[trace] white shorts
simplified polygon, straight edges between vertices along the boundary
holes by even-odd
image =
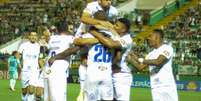
[[[113,76],[114,93],[114,98],[119,101],[130,101],[130,92],[132,81],[132,74],[128,73],[114,73]]]
[[[22,88],[25,88],[31,85],[32,86],[37,86],[38,82],[38,70],[30,70],[26,71],[22,71],[21,74],[22,75],[21,80]]]
[[[40,87],[44,88],[44,72],[43,71],[39,71],[37,79],[38,79],[37,82],[36,87]]]
[[[69,65],[68,62],[67,62],[63,60],[56,60],[52,65],[50,68],[51,68],[51,72],[48,77],[47,79],[48,81],[48,91],[50,92],[46,92],[44,93],[49,93],[49,94],[51,101],[66,101],[66,97],[67,91],[66,92],[67,82],[66,72]],[[43,94],[46,95],[48,94]]]
[[[152,94],[152,101],[178,101],[178,96],[177,92],[176,87],[161,87],[157,88],[152,88],[152,92],[151,90]]]
[[[113,100],[113,92],[112,77],[110,72],[98,71],[91,71],[90,72],[89,67],[87,67],[87,78],[85,80],[84,89],[86,92],[87,101],[91,101],[104,100]]]

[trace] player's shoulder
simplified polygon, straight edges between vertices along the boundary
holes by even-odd
[[[64,40],[68,41],[69,40],[73,40],[74,38],[74,36],[72,35],[60,35],[60,40]]]
[[[28,41],[22,43],[21,42],[20,47],[23,48],[30,46],[31,43]]]
[[[114,13],[117,14],[118,12],[117,8],[113,6],[110,6],[110,10]]]
[[[50,41],[52,39],[58,38],[60,36],[58,35],[51,35],[50,37]]]
[[[95,2],[91,2],[87,4],[87,7],[95,7],[99,5],[98,2],[99,1],[93,1]]]
[[[160,49],[171,50],[173,50],[173,47],[169,44],[163,44]]]
[[[128,42],[128,43],[132,43],[132,38],[130,34],[127,34],[121,37],[121,39],[122,39]]]
[[[82,35],[81,38],[94,38],[94,36],[89,33],[86,33]]]

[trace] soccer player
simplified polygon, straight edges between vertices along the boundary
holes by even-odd
[[[133,53],[131,53],[128,55],[128,59],[127,61],[132,64],[140,70],[145,69],[143,68],[149,67],[151,84],[152,100],[155,101],[178,101],[178,98],[176,84],[173,76],[172,69],[173,50],[172,46],[168,44],[164,44],[163,41],[163,31],[155,28],[148,38],[148,43],[151,48],[155,48],[145,57],[147,58],[138,58],[138,56]]]
[[[45,30],[39,41],[40,48],[39,63],[40,68],[38,78],[38,82],[36,88],[36,92],[35,97],[36,95],[36,101],[41,101],[42,97],[44,93],[44,88],[45,84],[44,81],[46,80],[44,76],[45,68],[45,64],[47,60],[48,56],[48,43],[50,36],[50,32],[47,30]]]
[[[87,32],[89,27],[88,25],[101,25],[107,27],[105,28],[109,28],[113,27],[111,23],[109,21],[113,21],[115,20],[118,14],[118,12],[116,8],[111,5],[112,1],[113,0],[98,0],[87,4],[86,8],[83,11],[83,13],[81,17],[81,22],[82,22],[79,27],[75,35],[79,35],[84,32]],[[100,11],[100,10],[104,11],[106,13],[107,17],[110,20],[108,21],[99,20],[94,18],[94,14],[98,11]]]
[[[48,87],[48,92],[45,91],[45,93],[49,93],[50,99],[52,101],[66,101],[66,94],[67,78],[66,73],[68,70],[69,63],[68,61],[64,59],[59,59],[61,60],[55,60],[50,66],[48,72],[48,86],[44,86],[47,87]],[[72,35],[68,35],[68,32],[66,32],[66,27],[61,25],[61,26],[58,27],[58,32],[59,30],[60,35],[54,35],[50,37],[49,44],[49,57],[52,57],[58,54],[63,52],[64,50],[68,49],[73,42],[74,38]]]
[[[25,42],[21,44],[18,51],[22,54],[23,63],[22,68],[23,66],[22,71],[21,75],[22,75],[21,81],[22,85],[22,100],[25,101],[33,101],[34,99],[35,88],[37,83],[39,70],[39,62],[38,62],[40,50],[40,46],[37,42],[37,33],[35,32],[30,32],[29,35],[29,41]]]
[[[9,57],[8,60],[9,76],[10,78],[10,88],[12,91],[16,91],[15,90],[16,79],[18,78],[18,68],[21,68],[20,59],[19,61],[20,55],[17,51],[13,51],[12,56]]]
[[[121,101],[129,101],[130,95],[130,89],[132,81],[131,69],[128,67],[126,62],[125,59],[132,47],[132,39],[129,33],[130,27],[130,21],[124,18],[121,18],[117,20],[117,21],[114,25],[114,30],[118,33],[119,37],[120,38],[113,39],[106,37],[101,33],[96,31],[91,31],[91,34],[96,38],[104,45],[109,48],[117,50],[115,56],[114,58],[113,56],[113,66],[117,66],[119,67],[119,69],[116,67],[113,69],[113,78],[114,92],[114,96],[116,100]]]

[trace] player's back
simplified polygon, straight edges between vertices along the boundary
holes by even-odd
[[[17,60],[14,56],[10,56],[8,59],[9,67],[9,71],[16,71],[17,70],[17,66],[18,66]]]
[[[53,56],[62,52],[66,49],[70,47],[70,46],[73,42],[74,37],[71,35],[53,35],[55,36],[51,36],[49,43],[50,53],[49,51],[49,56]]]
[[[112,58],[112,50],[99,43],[97,44],[95,44],[91,46],[89,46],[89,48],[87,60],[87,64],[89,68],[88,67],[88,71],[89,69],[98,70],[104,71],[105,68],[108,72],[111,72]],[[82,37],[85,38],[95,38],[90,34],[86,34]],[[93,68],[90,68],[91,67]]]

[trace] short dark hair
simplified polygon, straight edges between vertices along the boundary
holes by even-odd
[[[157,34],[162,38],[164,37],[164,33],[163,30],[159,29],[154,29],[153,32]]]
[[[17,51],[13,51],[12,54],[13,56],[17,54]]]
[[[130,27],[131,25],[129,20],[125,18],[120,18],[116,21],[118,21],[122,23],[126,26],[126,32],[129,32],[130,31]]]
[[[107,16],[105,12],[106,11],[100,10],[98,10],[98,11],[94,13],[94,18],[100,20],[107,20]]]

